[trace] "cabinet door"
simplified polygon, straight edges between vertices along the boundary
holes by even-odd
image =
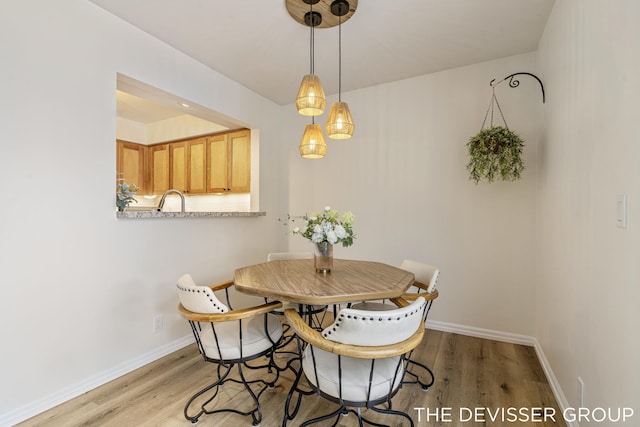
[[[144,176],[145,146],[138,144],[122,141],[117,141],[117,175],[118,183],[125,182],[129,184],[136,184],[140,189],[139,194],[146,189]]]
[[[206,193],[206,162],[207,158],[206,153],[206,138],[203,137],[192,140],[187,143],[187,163],[188,167],[187,182],[187,191],[190,193]]]
[[[230,153],[229,166],[229,191],[239,193],[246,193],[250,191],[251,167],[251,151],[250,130],[244,130],[236,132],[229,133],[229,149]]]
[[[166,144],[150,147],[151,161],[152,172],[151,173],[151,190],[153,194],[162,194],[169,189],[170,182],[169,181],[170,172],[169,165],[169,146]]]
[[[229,191],[228,178],[228,134],[221,134],[212,136],[207,138],[207,167],[208,171],[207,188],[207,192],[212,193],[223,193]]]
[[[176,189],[184,193],[188,192],[187,179],[187,150],[185,142],[180,142],[176,143],[172,143],[169,145],[170,175],[170,186],[172,189]]]

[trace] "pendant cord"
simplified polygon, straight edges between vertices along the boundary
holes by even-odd
[[[309,24],[311,29],[310,30],[310,74],[314,74],[314,26],[313,7],[313,3],[310,3],[310,19]]]
[[[341,102],[341,59],[342,55],[341,44],[341,16],[343,15],[339,15],[339,102]]]

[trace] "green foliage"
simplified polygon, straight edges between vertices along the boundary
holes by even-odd
[[[296,222],[296,220],[302,220],[304,223],[302,227],[297,226],[293,228],[292,232],[305,238],[316,244],[326,242],[333,244],[341,243],[343,247],[351,246],[355,237],[353,230],[354,216],[352,212],[347,211],[340,215],[338,211],[334,210],[328,206],[320,213],[313,213],[309,215],[299,216],[292,216],[288,215],[285,225]]]
[[[469,172],[469,178],[477,184],[483,178],[490,182],[497,178],[506,181],[514,181],[519,179],[524,168],[524,164],[521,158],[524,142],[517,134],[502,126],[495,126],[482,130],[467,142],[468,151],[470,158],[467,168]]]
[[[118,184],[116,190],[116,205],[119,211],[124,211],[125,208],[128,207],[131,202],[138,202],[134,197],[139,188],[136,184],[128,184],[123,182]]]

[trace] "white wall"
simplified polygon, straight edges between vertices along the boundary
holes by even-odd
[[[78,389],[115,368],[166,347],[189,334],[188,326],[176,314],[175,279],[189,271],[197,281],[207,283],[230,278],[234,268],[263,260],[268,251],[285,249],[286,239],[274,216],[286,190],[285,175],[278,171],[286,166],[279,156],[281,108],[84,0],[12,2],[9,13],[0,13],[0,47],[4,59],[0,68],[0,138],[4,152],[0,158],[0,270],[3,276],[0,303],[0,379],[0,425],[10,423],[12,414],[28,412],[31,404],[36,408],[56,393]],[[267,217],[199,219],[116,220],[114,205],[115,171],[115,94],[117,73],[122,73],[260,129],[260,162],[261,210],[267,211]],[[163,313],[165,332],[152,334],[152,318]]]
[[[640,169],[637,162],[640,157],[640,81],[637,76],[640,67],[639,28],[640,3],[635,0],[604,2],[593,0],[565,0],[556,2],[539,47],[539,61],[548,92],[541,152],[538,207],[537,287],[535,334],[544,349],[570,405],[577,406],[577,376],[585,381],[585,404],[589,407],[635,407],[635,420],[640,414],[640,371],[637,366],[640,344],[637,327],[640,323],[640,271],[638,267],[640,248]],[[616,228],[616,197],[619,193],[628,195],[628,228]]]
[[[285,118],[290,150],[290,213],[299,214],[320,210],[327,204],[340,211],[352,210],[356,217],[354,229],[358,237],[351,248],[336,248],[336,256],[376,260],[397,265],[405,258],[437,264],[441,269],[441,295],[429,317],[434,320],[525,335],[533,335],[534,266],[533,262],[535,195],[537,172],[537,149],[543,104],[539,84],[533,78],[523,78],[519,89],[508,88],[506,81],[495,89],[509,126],[526,139],[525,158],[527,168],[520,182],[474,183],[468,179],[466,141],[480,130],[492,93],[489,82],[516,72],[536,72],[535,54],[526,54],[405,80],[343,94],[343,100],[349,103],[356,125],[353,138],[345,141],[326,140],[329,146],[326,158],[321,160],[301,159],[296,149],[307,120],[298,115],[292,105],[286,108]],[[310,250],[310,243],[295,235],[290,241],[295,250]],[[326,113],[317,122],[324,126]]]
[[[4,154],[0,158],[0,265],[4,292],[0,302],[0,379],[0,422],[53,395],[167,346],[189,333],[175,313],[174,280],[184,272],[191,272],[198,281],[211,282],[231,277],[233,267],[261,261],[267,251],[286,248],[287,234],[276,218],[329,206],[355,212],[357,240],[352,248],[336,248],[337,256],[374,259],[398,265],[404,257],[431,262],[442,267],[441,296],[430,316],[437,321],[537,336],[572,406],[578,403],[572,394],[578,374],[585,380],[587,406],[633,406],[640,399],[640,375],[634,364],[640,346],[634,327],[638,322],[639,273],[636,260],[640,245],[637,191],[640,123],[637,119],[639,94],[638,3],[632,0],[605,3],[593,0],[557,1],[538,54],[521,55],[343,94],[356,120],[356,134],[351,141],[330,141],[327,159],[314,161],[300,159],[296,148],[307,120],[297,115],[292,106],[278,107],[83,0],[34,0],[12,3],[11,14],[0,14],[0,49],[7,60],[0,69],[0,134]],[[119,72],[260,128],[260,208],[269,214],[259,218],[127,221],[114,219],[113,192],[115,173],[115,81]],[[473,185],[467,178],[465,141],[479,130],[491,93],[488,82],[522,70],[539,74],[546,84],[547,104],[541,104],[538,82],[524,76],[518,89],[496,88],[509,125],[525,138],[527,169],[521,182]],[[615,228],[615,195],[629,194],[629,227],[625,230]],[[165,314],[165,332],[157,335],[150,333],[154,314]],[[292,250],[310,250],[309,242],[291,237]]]

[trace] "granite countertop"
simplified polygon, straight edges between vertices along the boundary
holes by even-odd
[[[203,218],[226,217],[252,217],[265,216],[267,212],[183,212],[168,212],[146,211],[116,211],[116,218],[121,219],[135,219],[158,218]]]

